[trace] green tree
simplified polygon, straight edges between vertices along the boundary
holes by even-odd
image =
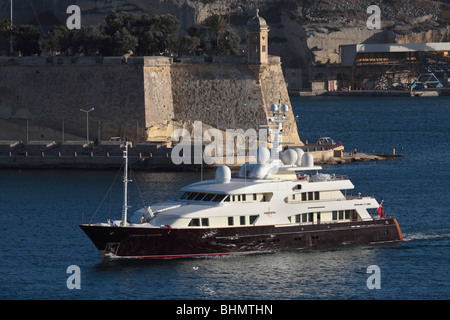
[[[139,16],[134,15],[130,15],[130,30],[131,34],[137,38],[137,44],[135,54],[141,56],[149,54],[148,49],[150,46],[153,38],[151,34],[149,34],[151,29],[152,24],[152,20],[149,15],[146,14]]]
[[[104,37],[97,29],[92,26],[84,26],[79,30],[70,30],[74,33],[75,43],[74,52],[82,55],[89,56],[97,55],[99,54]]]
[[[64,55],[83,55],[87,56],[98,55],[99,53],[104,36],[98,31],[98,29],[92,26],[84,26],[79,30],[70,30],[65,26],[59,25],[53,27],[46,38],[43,47],[53,55],[59,54]]]
[[[48,34],[43,45],[43,48],[49,52],[52,56],[57,54],[61,54],[63,52],[64,44],[68,36],[69,30],[66,26],[60,25],[55,25],[52,29]]]
[[[21,52],[24,56],[28,56],[38,54],[41,52],[39,44],[40,37],[40,33],[35,25],[22,25],[13,30],[13,36],[14,38],[13,47],[16,52]]]
[[[140,55],[161,54],[172,54],[178,50],[179,44],[178,30],[181,23],[173,16],[169,14],[163,15],[156,15],[151,18],[147,15],[138,16],[124,12],[117,13],[113,11],[105,19],[106,25],[104,29],[105,38],[103,47],[102,54],[107,55],[120,55],[126,53],[130,50]]]
[[[201,44],[201,39],[196,36],[185,35],[181,40],[180,45],[182,55],[183,54],[192,55],[196,55],[198,49]]]
[[[11,32],[11,20],[7,19],[1,19],[0,22],[0,35],[4,37],[9,39]]]
[[[240,55],[239,49],[239,45],[241,41],[241,39],[237,33],[231,29],[227,29],[222,35],[219,40],[219,51],[221,54],[230,55]]]
[[[116,32],[120,31],[124,28],[125,28],[129,29],[130,15],[127,13],[123,11],[119,13],[115,12],[117,11],[112,11],[107,15],[105,19],[106,25],[104,29],[104,33],[109,36],[113,36]]]
[[[223,17],[219,15],[213,15],[206,19],[205,23],[206,27],[210,34],[211,39],[211,43],[214,44],[214,47],[218,56],[219,52],[219,40],[222,34],[228,29],[228,25]]]
[[[166,14],[162,15],[157,15],[153,16],[152,21],[151,33],[153,34],[153,41],[151,53],[154,54],[173,54],[177,52],[179,47],[179,38],[178,34],[180,25],[181,23],[177,18],[170,14]]]
[[[102,45],[100,51],[101,54],[105,56],[118,56],[123,55],[131,51],[135,52],[138,41],[136,37],[134,37],[125,27],[116,31],[114,34],[105,36],[102,41]]]
[[[0,37],[7,39],[10,43],[12,39],[11,38],[12,34],[11,29],[11,20],[7,19],[1,19],[0,22]],[[11,54],[9,47],[8,45],[8,52]]]

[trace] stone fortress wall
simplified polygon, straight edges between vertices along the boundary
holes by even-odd
[[[271,104],[287,104],[291,107],[279,57],[268,55],[268,26],[258,12],[247,24],[247,57],[218,56],[206,57],[183,57],[175,61],[170,57],[0,57],[0,140],[54,140],[56,141],[86,139],[86,113],[79,110],[96,109],[89,113],[89,139],[103,141],[116,137],[137,142],[146,141],[169,141],[174,129],[181,127],[191,132],[193,121],[201,121],[204,125],[221,129],[259,129],[259,125],[267,125]],[[298,135],[292,108],[288,108],[286,129],[289,133],[287,141],[302,144]]]
[[[121,57],[57,57],[53,58],[37,57],[27,58],[5,57],[0,59],[0,140],[26,140],[26,127],[28,119],[28,140],[61,140],[63,125],[65,139],[81,140],[86,137],[86,114],[79,109],[96,108],[89,115],[90,139],[108,140],[112,137],[126,137],[134,141],[139,133],[138,141],[153,140],[164,140],[170,137],[173,128],[183,126],[189,128],[189,123],[200,121],[207,125],[223,130],[227,128],[258,129],[259,125],[267,124],[271,103],[290,103],[278,57],[271,57],[269,65],[250,65],[238,57],[213,57],[213,62],[205,62],[203,57],[185,58],[173,63],[172,58],[160,57],[131,57],[126,61]],[[300,143],[293,115],[291,110],[287,115],[292,133],[291,141]]]

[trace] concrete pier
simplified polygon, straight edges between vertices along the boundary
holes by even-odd
[[[123,162],[123,141],[108,141],[95,144],[82,141],[70,141],[62,143],[57,143],[53,141],[33,141],[25,144],[20,141],[0,141],[0,168],[7,169],[117,169],[121,167]],[[139,143],[129,148],[129,161],[132,168],[138,170],[161,170],[170,171],[189,170],[198,171],[202,169],[207,170],[215,169],[218,165],[194,164],[194,158],[192,158],[191,164],[174,165],[171,158],[172,148],[161,142]],[[352,154],[344,151],[344,146],[340,143],[333,146],[310,144],[301,147],[305,152],[309,152],[313,155],[315,164],[340,164],[361,161],[379,161],[395,159],[403,155],[389,154],[361,153]],[[233,171],[238,169],[243,165],[235,160],[234,164],[228,165]],[[246,155],[245,161],[255,161],[253,157]]]

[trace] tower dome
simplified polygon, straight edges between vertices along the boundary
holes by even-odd
[[[247,59],[248,64],[268,64],[268,36],[269,28],[265,19],[259,16],[259,9],[256,10],[256,15],[248,21],[245,29],[246,35]]]
[[[265,19],[259,16],[259,9],[256,9],[256,15],[250,19],[247,23],[247,27],[259,27],[257,28],[264,27],[268,27],[268,26]]]

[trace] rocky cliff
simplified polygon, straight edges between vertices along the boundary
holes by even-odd
[[[441,11],[450,9],[450,5],[447,1],[407,0],[388,1],[354,0],[339,1],[325,0],[316,1],[310,0],[297,1],[261,0],[161,0],[157,1],[131,0],[117,0],[113,1],[101,0],[64,0],[40,1],[14,0],[14,20],[18,23],[31,23],[40,24],[43,30],[54,24],[64,24],[68,16],[66,10],[68,6],[74,4],[80,6],[82,13],[82,25],[101,25],[107,13],[112,10],[132,12],[138,14],[148,13],[149,15],[171,13],[182,22],[180,32],[184,33],[187,28],[203,23],[206,18],[213,14],[224,15],[241,37],[245,39],[243,28],[248,20],[254,13],[256,7],[260,7],[260,13],[267,21],[271,29],[269,36],[271,55],[280,56],[284,66],[295,67],[306,67],[314,64],[338,62],[339,45],[360,42],[402,42],[449,41],[448,20],[441,18]],[[366,9],[372,4],[377,4],[381,11],[381,30],[369,30],[365,24],[369,16]],[[10,0],[0,0],[0,18],[9,18],[10,8]]]

